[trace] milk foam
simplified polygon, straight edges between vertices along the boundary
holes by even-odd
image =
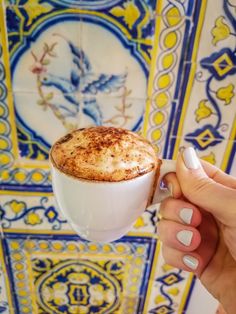
[[[55,166],[64,173],[80,178],[91,180],[106,181],[118,181],[131,179],[144,174],[156,168],[158,160],[153,146],[147,140],[135,133],[121,128],[105,127],[92,127],[85,129],[78,129],[63,137],[54,144],[51,150],[51,158]]]

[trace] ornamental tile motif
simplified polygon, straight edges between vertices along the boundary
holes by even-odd
[[[142,133],[155,144],[157,152],[164,158],[176,158],[180,147],[190,145],[195,147],[200,157],[236,176],[236,110],[234,105],[236,101],[236,5],[234,0],[207,1],[173,0],[79,0],[0,0],[0,223],[0,313],[8,314],[37,313],[113,313],[117,314],[192,313],[191,301],[195,296],[195,279],[193,275],[166,265],[161,254],[161,246],[158,240],[156,210],[147,210],[136,222],[129,234],[116,242],[100,244],[87,242],[75,235],[56,204],[52,190],[48,154],[51,145],[56,138],[77,127],[102,124],[120,126]],[[212,304],[212,314],[216,312]]]

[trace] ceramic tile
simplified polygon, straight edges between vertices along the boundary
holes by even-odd
[[[131,90],[131,97],[136,98],[146,98],[146,88],[151,57],[151,51],[154,40],[155,19],[154,12],[154,1],[144,3],[141,1],[121,1],[114,6],[97,10],[92,4],[89,10],[82,12],[83,23],[82,28],[82,47],[85,53],[87,64],[85,71],[85,83],[88,79],[93,80],[97,77],[98,82],[96,91],[93,85],[94,92],[111,93],[117,92],[118,89],[124,86]],[[84,91],[88,90],[84,85]],[[97,44],[93,45],[96,40]],[[99,83],[103,83],[100,87]]]
[[[14,230],[19,230],[36,232],[36,231],[44,229],[45,230],[62,230],[73,231],[63,214],[60,210],[53,196],[53,195],[32,196],[32,195],[25,193],[25,195],[13,195],[12,193],[9,195],[2,195],[0,203],[1,213],[1,226],[4,232],[9,229]]]
[[[229,165],[228,164],[226,170],[228,170],[228,171],[232,176],[236,177],[236,142],[234,142],[232,147],[233,147],[233,149],[232,156],[230,160]]]
[[[235,23],[236,15],[235,11],[236,5],[234,0],[219,1],[215,2],[214,0],[209,0],[211,1],[207,1],[205,15],[208,17],[204,19],[201,33],[199,41],[199,44],[197,56],[197,60],[201,62],[209,63],[213,62],[211,59],[207,60],[205,59],[214,53],[221,53],[225,48],[229,52],[235,53],[236,41],[236,32]],[[235,59],[234,59],[233,63],[236,64]]]
[[[69,13],[65,10],[44,5],[38,5],[39,7],[30,6],[28,4],[22,7],[11,6],[6,9],[8,35],[12,80],[12,89],[15,91],[22,91],[39,92],[39,89],[45,87],[51,87],[55,93],[72,93],[77,91],[71,83],[71,77],[74,64],[75,65],[71,51],[71,43],[76,42],[79,46],[81,35],[81,18],[77,10],[71,11]]]
[[[176,144],[176,142],[178,142],[178,146],[180,150],[182,147],[187,147],[191,146],[195,147],[197,153],[199,157],[200,158],[220,168],[224,171],[228,173],[230,173],[234,172],[235,146],[235,141],[231,140],[224,140],[217,144],[213,146],[210,146],[203,150],[199,150],[198,147],[193,144],[190,144],[190,139],[192,143],[198,142],[199,140],[198,138],[194,138],[188,139],[182,137],[180,138],[172,137],[170,141],[169,150],[168,149],[169,154],[173,154],[173,149],[172,149]]]
[[[6,274],[5,266],[3,262],[2,264],[2,259],[1,259],[2,255],[2,242],[3,240],[1,236],[0,241],[0,261],[1,261],[0,268],[0,312],[5,314],[9,314],[10,313],[11,305],[9,302],[8,298],[6,282],[5,278]]]
[[[152,285],[150,286],[149,295],[150,302],[149,302],[145,313],[185,313],[189,300],[185,294],[186,289],[191,291],[195,279],[192,274],[180,270],[170,266],[166,264],[160,250],[158,257],[158,261],[154,272],[152,278]]]
[[[165,153],[168,145],[169,153],[165,156],[169,158],[173,157],[176,158],[179,147],[178,140],[184,137],[189,141],[189,145],[193,145],[203,153],[208,147],[212,147],[227,139],[233,140],[234,134],[235,118],[236,112],[233,106],[235,99],[235,88],[234,83],[235,79],[235,75],[225,75],[224,79],[218,80],[215,76],[211,74],[211,70],[202,68],[200,64],[194,64],[185,63],[181,81],[179,97],[172,104],[172,109],[171,118],[172,124],[165,142]],[[169,136],[176,137],[176,142],[169,142]],[[169,155],[171,150],[174,155]]]
[[[119,91],[120,94],[115,97],[107,96],[85,96],[80,100],[83,104],[84,111],[81,117],[79,127],[85,127],[96,124],[96,116],[100,116],[102,126],[103,125],[118,127],[121,127],[135,131],[138,131],[140,128],[142,123],[143,113],[145,109],[146,99],[141,99],[133,98],[129,96],[131,90],[125,88]],[[95,118],[92,117],[94,113]]]
[[[2,237],[4,237],[4,233],[8,230],[17,230],[23,232],[39,232],[40,230],[55,231],[61,231],[61,230],[74,233],[74,231],[64,215],[61,211],[53,195],[51,194],[33,195],[29,193],[24,193],[24,195],[15,195],[12,193],[8,195],[6,194],[1,195],[0,208],[1,225],[0,225]],[[156,226],[157,218],[155,209],[147,209],[143,214],[143,215],[138,218],[130,232],[138,234],[142,237],[145,233],[156,234]]]
[[[147,261],[152,259],[155,252],[156,240],[147,237],[139,240],[134,237],[128,237],[115,243],[107,244],[83,243],[75,236],[66,234],[54,235],[50,241],[46,235],[37,235],[29,237],[23,233],[12,233],[7,235],[3,245],[6,253],[7,267],[11,280],[11,289],[16,292],[11,296],[13,304],[17,307],[19,313],[24,313],[25,303],[30,313],[47,311],[72,313],[84,310],[109,311],[113,313],[141,313],[144,306],[142,291],[146,290],[151,270],[151,264]],[[60,258],[57,257],[60,252]]]
[[[199,66],[196,68],[195,77],[192,87],[191,94],[189,98],[189,102],[188,109],[190,113],[189,123],[185,124],[186,128],[191,128],[194,126],[200,126],[203,124],[209,124],[215,126],[215,128],[220,130],[222,127],[222,136],[227,139],[230,135],[230,127],[234,120],[236,112],[232,104],[236,101],[235,94],[235,88],[234,84],[236,76],[236,72],[234,75],[225,75],[224,79],[218,81],[217,77],[211,75],[210,69],[204,69]],[[187,130],[183,130],[183,134],[189,137],[194,136],[189,133],[189,135]],[[191,68],[195,67],[194,63]]]
[[[18,144],[19,158],[22,164],[24,163],[33,164],[42,162],[46,168],[48,166],[47,161],[49,148],[57,139],[72,129],[99,124],[123,127],[134,130],[139,130],[141,123],[146,101],[145,99],[134,99],[129,96],[130,91],[124,88],[117,97],[88,96],[78,97],[73,94],[54,94],[53,91],[43,89],[41,93],[14,93],[14,101],[16,120]],[[78,102],[79,112],[70,102]]]
[[[157,17],[156,38],[160,39],[156,41],[153,53],[153,62],[151,65],[151,69],[149,78],[148,95],[148,100],[145,112],[143,130],[144,128],[144,133],[151,142],[155,144],[160,155],[165,156],[164,149],[167,134],[172,123],[172,111],[179,93],[181,81],[183,78],[183,65],[182,60],[185,53],[186,43],[190,35],[190,22],[184,17],[172,17],[170,20],[168,16]]]
[[[14,94],[14,102],[16,121],[18,142],[20,157],[25,159],[38,160],[42,161],[48,158],[48,152],[50,147],[57,139],[73,129],[80,127],[80,108],[82,107],[79,101],[79,97],[75,94],[54,93],[53,89],[42,88],[38,93],[20,92]],[[38,151],[31,146],[33,145],[37,146],[38,142]]]
[[[108,94],[112,96],[119,93],[120,89],[126,89],[130,90],[130,96],[134,98],[146,98],[147,77],[148,73],[147,69],[148,65],[142,59],[141,53],[137,52],[133,44],[131,44],[127,47],[123,44],[119,37],[114,35],[113,33],[105,28],[98,25],[84,22],[82,30],[82,46],[90,63],[91,69],[87,71],[85,78],[84,86],[82,88],[82,93],[99,93],[104,95]],[[98,40],[99,44],[94,46],[94,39]]]
[[[0,306],[10,308],[4,313],[34,313],[32,306],[38,313],[87,311],[94,305],[99,313],[101,308],[110,307],[112,313],[193,313],[189,300],[190,296],[200,300],[193,276],[165,264],[160,253],[160,246],[157,241],[156,210],[147,210],[135,223],[130,233],[117,242],[99,245],[81,240],[71,229],[55,203],[51,187],[51,179],[47,160],[49,147],[55,138],[80,125],[102,124],[122,126],[144,133],[156,146],[162,157],[175,159],[180,146],[197,143],[199,156],[219,166],[224,170],[235,174],[235,129],[233,104],[235,100],[234,72],[235,54],[233,22],[235,12],[232,0],[218,1],[165,0],[161,1],[96,0],[90,1],[49,0],[45,1],[7,0],[7,12],[8,32],[4,29],[3,1],[0,1],[0,26],[1,30],[0,47],[0,127],[1,225],[4,231],[1,235],[4,250],[1,259],[2,273],[7,274],[1,287]],[[86,306],[78,309],[78,295]],[[9,57],[12,74],[13,92],[9,72]],[[32,295],[33,302],[28,303],[27,295]],[[8,33],[9,50],[4,36]],[[198,130],[208,131],[204,137]],[[146,104],[145,114],[142,120],[142,113]],[[91,280],[92,273],[97,282]]]
[[[196,6],[199,5],[199,2],[195,0],[187,0],[181,1],[175,0],[171,1],[167,0],[157,1],[157,14],[160,15],[167,15],[170,17],[186,16],[191,17],[196,9]]]

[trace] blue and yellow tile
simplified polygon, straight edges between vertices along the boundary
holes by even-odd
[[[0,312],[5,313],[118,313],[176,313],[181,314],[189,311],[189,302],[195,281],[192,275],[166,265],[160,253],[160,245],[156,236],[156,211],[148,210],[137,220],[129,234],[118,241],[101,245],[84,241],[75,235],[58,208],[53,196],[48,161],[48,153],[50,146],[55,139],[72,128],[94,124],[103,124],[121,126],[144,133],[155,145],[160,155],[166,158],[176,158],[179,147],[191,144],[198,149],[200,157],[236,175],[235,156],[236,147],[235,96],[235,1],[230,0],[220,1],[158,0],[147,1],[135,0],[83,0],[77,1],[59,0],[35,1],[19,0],[1,0],[0,5],[0,176],[1,263],[0,276]],[[104,76],[110,83],[96,89],[84,85],[82,89],[77,84],[79,70],[91,73],[95,77]],[[92,110],[80,111],[81,101]],[[78,62],[83,54],[83,63]],[[62,78],[66,83],[63,87]]]
[[[137,313],[143,311],[149,276],[151,272],[151,265],[148,261],[153,259],[156,251],[156,241],[152,236],[139,238],[133,237],[126,237],[114,243],[106,244],[101,244],[82,242],[77,236],[70,234],[51,234],[50,238],[45,234],[27,234],[19,232],[15,233],[6,233],[2,243],[2,256],[7,266],[8,284],[14,293],[11,297],[12,305],[21,313],[96,313]]]

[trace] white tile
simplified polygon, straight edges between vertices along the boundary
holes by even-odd
[[[234,51],[236,42],[235,31],[233,25],[232,19],[236,17],[235,11],[236,5],[234,0],[224,1],[223,0],[219,1],[209,0],[211,1],[207,1],[205,16],[200,37],[197,58],[198,61],[200,61],[204,58],[209,56],[209,55],[226,47]],[[227,12],[230,14],[227,17]]]

